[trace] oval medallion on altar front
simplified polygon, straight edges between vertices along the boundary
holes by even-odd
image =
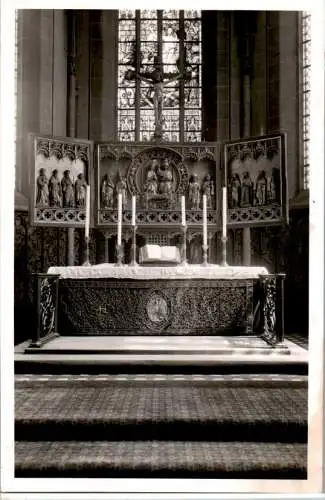
[[[146,302],[145,306],[145,310],[147,314],[147,325],[152,328],[162,329],[168,322],[170,315],[170,307],[168,302],[165,296],[161,292],[157,291],[153,291],[149,296]]]

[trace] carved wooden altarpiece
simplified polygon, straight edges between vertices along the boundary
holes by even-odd
[[[247,140],[232,141],[224,145],[225,182],[228,189],[228,226],[233,227],[281,225],[288,222],[288,206],[286,160],[286,139],[285,134],[274,134]]]
[[[86,184],[92,185],[93,149],[93,141],[30,135],[30,139],[32,168],[30,169],[32,182],[31,197],[31,223],[36,226],[55,227],[83,227],[85,223],[86,195]]]

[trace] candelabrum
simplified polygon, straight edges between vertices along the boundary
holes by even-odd
[[[134,224],[133,228],[132,245],[132,249],[131,247],[132,253],[132,260],[130,265],[133,266],[138,266],[138,264],[136,260],[136,248],[137,250],[136,243],[136,234],[137,226],[135,225]]]
[[[208,250],[209,246],[204,244],[202,245],[203,255],[203,261],[202,265],[205,266],[209,265],[208,264]]]
[[[123,263],[124,252],[123,251],[123,245],[121,244],[117,244],[116,247],[116,256],[117,260],[116,264],[117,266],[121,266]]]
[[[181,264],[184,266],[188,265],[187,264],[187,250],[186,243],[187,227],[185,224],[183,227],[182,225],[183,234],[182,251],[182,260]]]
[[[227,266],[227,236],[223,236],[221,237],[222,247],[222,260],[221,265],[223,266]]]
[[[85,237],[85,256],[83,264],[83,266],[90,266],[89,253],[89,244],[90,240],[89,237]]]

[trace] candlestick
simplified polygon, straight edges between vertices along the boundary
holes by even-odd
[[[203,243],[202,247],[203,253],[203,261],[202,265],[205,266],[209,265],[208,264],[208,248],[209,248],[207,244],[205,246]]]
[[[133,231],[132,246],[132,257],[131,266],[138,266],[138,264],[136,260],[136,233],[137,227],[134,223],[133,227]]]
[[[186,241],[187,227],[185,223],[183,226],[183,238],[182,251],[182,255],[181,257],[182,261],[181,263],[183,266],[187,266],[187,256]]]
[[[91,186],[87,185],[86,190],[86,209],[85,228],[85,236],[86,240],[89,239],[90,218],[90,187]]]
[[[224,266],[227,266],[227,212],[227,188],[223,186],[222,191],[222,195],[223,193],[222,200],[222,235],[221,239],[222,243],[222,263],[220,263]]]
[[[132,226],[135,226],[136,224],[136,197],[134,194],[132,197]]]
[[[182,226],[185,226],[186,224],[186,219],[185,202],[185,197],[183,194],[181,197],[181,204],[182,220]]]
[[[83,266],[90,266],[89,253],[89,237],[86,237],[85,240],[86,243],[85,248],[85,258],[83,264]]]
[[[122,242],[122,193],[118,193],[118,218],[117,237],[117,246],[120,247]]]
[[[227,188],[223,186],[222,191],[222,234],[222,238],[226,238],[227,236]]]
[[[207,246],[207,199],[206,194],[203,194],[203,245],[206,246]]]

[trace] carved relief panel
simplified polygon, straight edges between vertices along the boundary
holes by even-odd
[[[288,221],[286,161],[285,137],[282,133],[250,140],[232,142],[225,145],[225,177],[228,190],[228,224],[233,226],[281,224]]]
[[[60,139],[51,137],[37,136],[31,136],[32,146],[32,181],[33,185],[31,201],[31,221],[33,225],[46,226],[82,227],[85,223],[86,211],[86,187],[90,182],[93,150],[91,141],[82,141],[65,138]]]
[[[122,145],[98,144],[97,149],[97,201],[96,205],[97,215],[96,220],[97,226],[112,226],[117,224],[117,194],[122,188],[123,198],[123,224],[131,224],[132,195],[136,195],[136,225],[141,226],[165,226],[181,224],[181,196],[185,194],[186,204],[186,217],[188,225],[202,225],[202,195],[207,194],[208,218],[208,224],[216,224],[217,174],[215,145],[178,146],[159,145],[149,146],[145,144]]]

